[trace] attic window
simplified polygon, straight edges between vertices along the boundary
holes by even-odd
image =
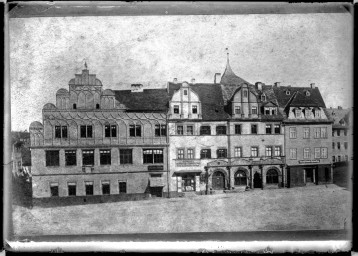
[[[310,92],[308,91],[306,91],[306,96],[310,96]]]
[[[287,90],[286,93],[286,95],[290,95],[290,91]]]
[[[261,97],[261,101],[266,101],[266,95],[262,95]]]
[[[187,95],[187,90],[184,90],[184,95]]]
[[[245,98],[248,97],[248,93],[246,89],[245,91],[244,89],[243,94]]]

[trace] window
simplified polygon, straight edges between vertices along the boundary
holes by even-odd
[[[306,91],[306,96],[310,96],[310,92],[308,91]]]
[[[174,105],[174,114],[179,114],[179,105]]]
[[[83,150],[82,153],[82,157],[83,165],[92,165],[93,167],[94,163],[94,150]]]
[[[290,159],[297,159],[297,149],[294,148],[294,149],[291,148],[289,152],[290,152]]]
[[[98,104],[96,104],[96,109],[100,109],[100,105]]]
[[[188,94],[186,89],[185,91],[184,89],[184,95],[187,95]]]
[[[310,137],[310,128],[309,127],[304,127],[303,130],[304,135],[303,133],[303,138],[307,138],[306,139]]]
[[[218,149],[217,152],[217,158],[226,158],[227,156],[227,149]]]
[[[344,136],[347,136],[347,130],[344,130]]]
[[[243,95],[246,99],[248,96],[248,91],[246,90],[243,91]]]
[[[341,156],[340,155],[337,157],[337,161],[340,162],[341,162]]]
[[[347,149],[348,149],[348,142],[344,142],[344,148]]]
[[[310,157],[310,148],[304,148],[304,159],[309,159]]]
[[[332,161],[335,162],[336,160],[335,156],[332,156]]]
[[[270,115],[270,108],[269,107],[265,107],[264,110],[265,115]]]
[[[157,124],[159,125],[155,125],[155,136],[157,137],[162,136],[166,136],[166,125],[161,125]]]
[[[320,118],[321,117],[321,113],[319,109],[316,109],[315,112],[315,116],[316,118]]]
[[[54,197],[59,196],[58,185],[57,181],[56,183],[50,183],[50,189],[51,197]]]
[[[67,138],[67,126],[55,126],[55,138]]]
[[[297,136],[296,127],[290,127],[289,130],[289,138],[297,138]]]
[[[83,126],[81,126],[80,129],[81,134],[81,138],[92,138],[92,126],[88,125],[87,126],[85,125]]]
[[[315,148],[315,158],[320,158],[321,156],[321,152],[320,148]]]
[[[132,149],[120,149],[120,164],[131,164],[133,163],[132,158]]]
[[[108,181],[102,181],[102,194],[105,195],[109,195],[110,193],[110,182]]]
[[[100,150],[100,165],[111,165],[111,152],[108,148],[108,150]]]
[[[235,114],[241,114],[241,107],[239,106],[235,106]]]
[[[222,135],[226,134],[226,126],[217,126],[216,129],[216,134],[218,135]]]
[[[127,183],[123,181],[119,181],[119,191],[120,195],[122,193],[127,193]]]
[[[85,189],[86,195],[93,195],[93,182],[91,181],[87,181],[89,182],[85,182]]]
[[[265,95],[261,95],[261,101],[266,101],[266,96]]]
[[[143,163],[147,164],[150,163],[163,163],[163,150],[161,149],[143,149]]]
[[[275,146],[274,149],[275,150],[274,153],[275,156],[281,156],[281,146]]]
[[[68,196],[76,196],[76,183],[74,182],[69,182],[68,185]]]
[[[211,150],[209,149],[202,149],[200,154],[200,158],[203,159],[210,159],[211,157]]]
[[[130,137],[141,137],[141,125],[129,125],[129,131]]]
[[[193,135],[193,126],[188,126],[186,127],[187,129],[187,135]]]
[[[192,106],[192,112],[193,114],[197,114],[197,111],[198,109],[196,105]]]
[[[270,124],[266,124],[266,134],[271,134],[271,125]]]
[[[53,150],[49,151],[46,151],[46,166],[59,166],[59,151],[57,150]]]
[[[321,138],[327,138],[327,128],[325,127],[321,127],[320,132]]]
[[[275,115],[276,113],[276,108],[271,108],[271,115]]]
[[[275,124],[274,127],[274,133],[276,134],[280,134],[280,125],[279,124]]]
[[[296,109],[295,112],[296,118],[300,118],[301,116],[301,109]]]
[[[345,160],[347,163],[348,159],[348,155],[345,155]]]
[[[180,159],[184,159],[184,149],[178,149],[177,152],[177,158]]]
[[[257,108],[258,107],[254,106],[252,108],[252,114],[257,114]]]
[[[278,182],[278,172],[276,170],[272,169],[271,169],[267,171],[266,178],[266,183],[269,184],[277,184]]]
[[[335,149],[335,142],[332,142],[332,148]]]
[[[76,109],[77,108],[76,104],[73,104],[73,109]]]
[[[234,184],[236,186],[246,186],[247,184],[247,179],[245,171],[241,170],[240,170],[236,172]]]
[[[201,126],[200,129],[200,135],[211,135],[211,130],[210,126]]]
[[[193,159],[194,157],[194,150],[192,149],[187,149],[187,158],[189,159]]]
[[[251,157],[257,157],[258,155],[258,147],[251,147]]]
[[[286,95],[290,95],[290,91],[287,90],[286,93]]]
[[[76,165],[76,150],[65,150],[65,165],[67,166],[71,166]]]
[[[177,126],[177,135],[183,135],[183,126]]]
[[[115,125],[105,125],[105,137],[117,137],[117,126]]]
[[[334,134],[334,130],[332,130],[332,137],[336,136]]]
[[[337,142],[337,148],[340,149],[341,147],[341,146],[340,142]]]
[[[258,125],[255,124],[251,125],[251,134],[257,134],[257,126]]]
[[[325,148],[321,148],[321,158],[328,158],[328,152],[327,154],[328,150],[328,149],[324,147]]]
[[[265,150],[265,153],[267,157],[271,157],[272,155],[272,148],[273,147],[267,146]]]
[[[241,134],[241,125],[235,125],[235,134]]]
[[[337,136],[340,136],[340,130],[337,130]]]
[[[234,156],[237,157],[242,157],[242,148],[240,147],[235,147],[234,152]]]

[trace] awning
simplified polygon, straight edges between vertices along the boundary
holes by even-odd
[[[192,173],[200,173],[204,171],[202,170],[177,170],[179,171],[175,171],[173,172],[179,174]]]

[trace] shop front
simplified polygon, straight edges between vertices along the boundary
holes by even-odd
[[[178,170],[180,171],[175,171],[174,175],[176,176],[177,184],[177,192],[191,192],[200,191],[200,175],[202,171],[200,170]]]

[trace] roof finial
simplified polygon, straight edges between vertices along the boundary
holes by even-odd
[[[227,63],[229,63],[229,50],[227,46],[226,50],[227,54]]]
[[[87,69],[87,65],[86,60],[84,65],[85,69]]]

